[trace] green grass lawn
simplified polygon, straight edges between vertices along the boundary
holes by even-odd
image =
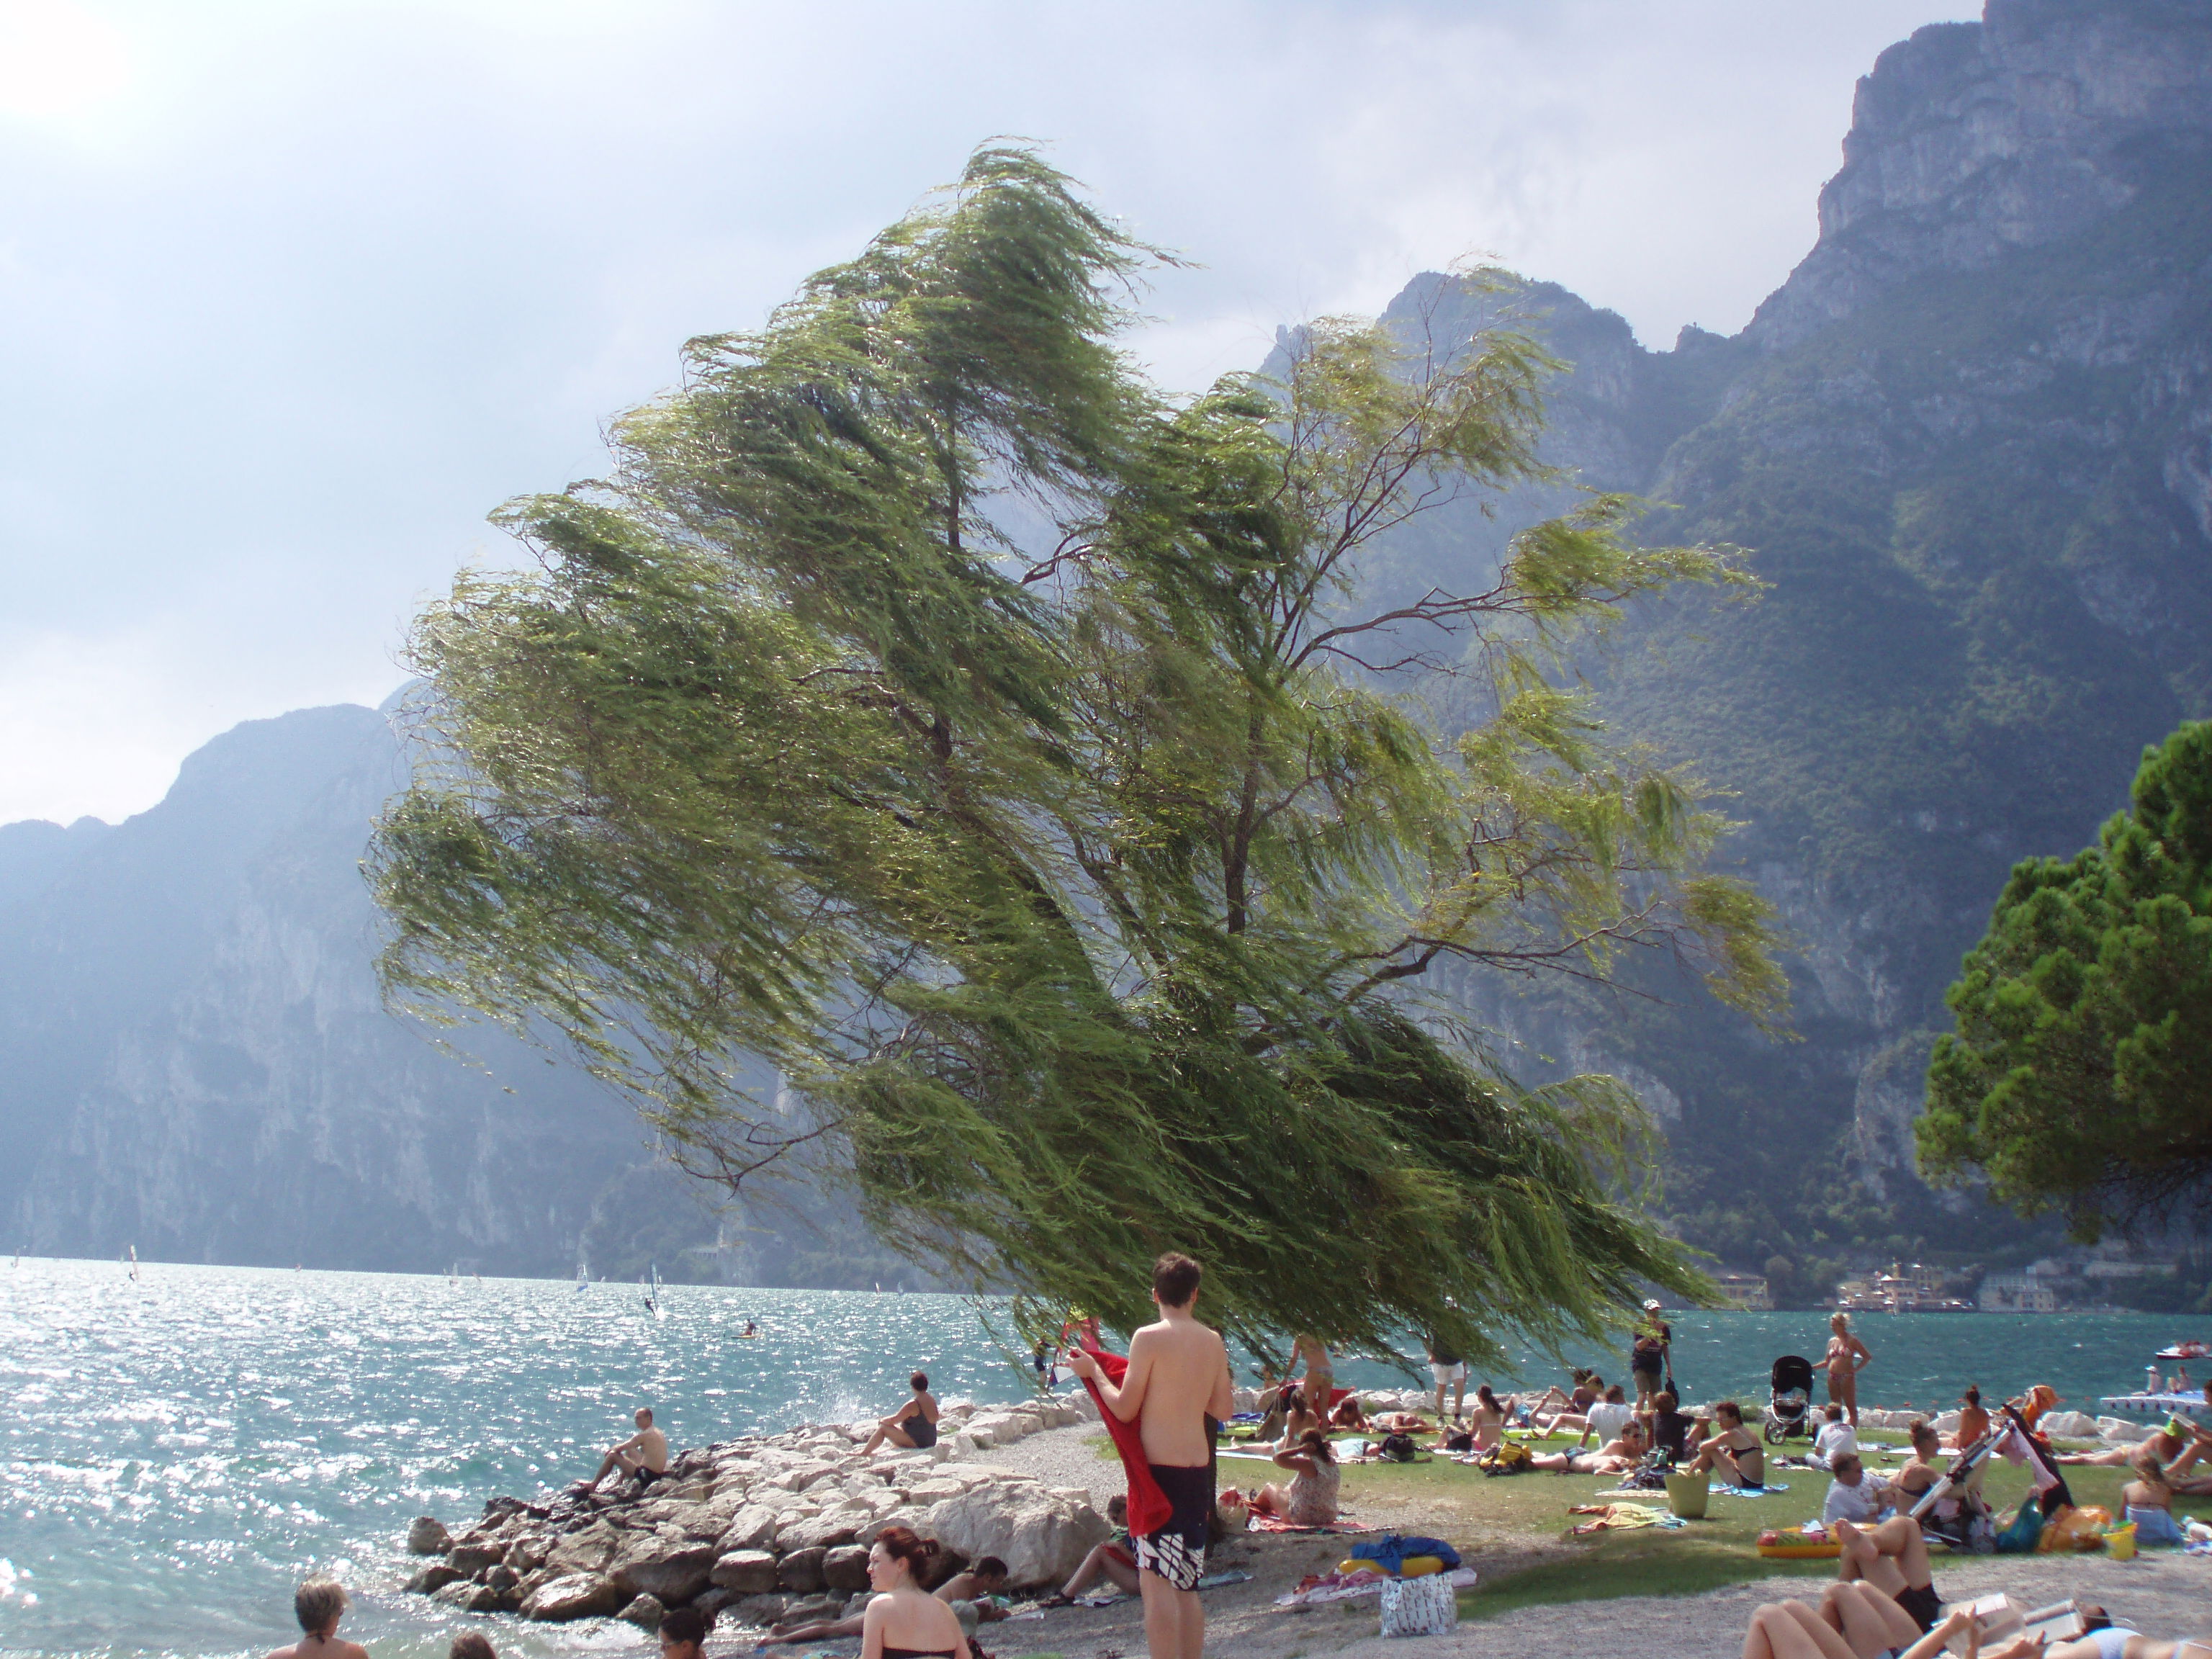
[[[1753,1547],[1761,1530],[1793,1528],[1820,1514],[1830,1478],[1821,1470],[1774,1470],[1787,1492],[1753,1499],[1713,1496],[1707,1517],[1678,1530],[1644,1529],[1562,1539],[1578,1517],[1567,1511],[1615,1484],[1613,1478],[1534,1473],[1494,1478],[1441,1459],[1427,1463],[1346,1465],[1342,1489],[1346,1509],[1404,1532],[1420,1529],[1449,1540],[1480,1567],[1484,1555],[1540,1555],[1534,1564],[1502,1572],[1462,1598],[1465,1617],[1489,1617],[1521,1606],[1632,1595],[1698,1593],[1721,1585],[1767,1577],[1823,1578],[1833,1573],[1832,1561],[1774,1561],[1759,1557]],[[2125,1470],[2074,1467],[2064,1471],[2077,1502],[2118,1512]],[[2026,1470],[1998,1460],[1985,1478],[1984,1491],[2001,1516],[2008,1516],[2030,1488]],[[1235,1460],[1220,1464],[1222,1483],[1250,1488],[1275,1473],[1258,1462]],[[1876,1474],[1899,1465],[1870,1454],[1902,1437],[1870,1431],[1861,1437]],[[2180,1499],[2175,1511],[2212,1518],[2212,1499]],[[1664,1494],[1652,1493],[1646,1500],[1663,1508]]]

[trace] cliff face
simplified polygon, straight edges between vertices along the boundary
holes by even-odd
[[[111,1256],[132,1245],[146,1258],[440,1272],[459,1261],[488,1273],[635,1274],[657,1260],[665,1276],[788,1277],[793,1251],[819,1248],[801,1229],[744,1229],[653,1157],[631,1109],[582,1073],[507,1038],[472,1028],[453,1034],[469,1064],[381,1009],[373,972],[378,921],[358,867],[371,820],[404,778],[403,753],[384,717],[367,708],[336,706],[243,725],[190,757],[161,805],[118,826],[15,824],[0,830],[0,1237],[11,1249]],[[889,1276],[880,1253],[847,1249],[860,1279]],[[805,1265],[814,1279],[841,1278],[834,1249]]]
[[[1931,25],[1885,52],[1859,84],[1844,167],[1820,193],[1818,245],[1759,311],[1747,336],[1766,350],[1791,346],[1900,285],[1932,272],[1978,270],[2013,252],[2078,234],[2136,198],[2174,155],[2195,150],[2212,131],[2212,12],[2193,0],[1990,0],[1981,23]]]
[[[2008,1231],[1997,1218],[1939,1205],[1909,1174],[1928,1033],[1948,1023],[1941,996],[2017,859],[2075,852],[2120,805],[2142,747],[2212,707],[2212,9],[2128,1],[1993,4],[1984,23],[1926,29],[1885,55],[1862,86],[1844,167],[1824,193],[1820,243],[1738,337],[1687,333],[1671,352],[1643,352],[1619,320],[1545,284],[1500,297],[1425,276],[1391,307],[1406,332],[1464,331],[1517,307],[1573,366],[1557,386],[1548,453],[1586,483],[1669,503],[1643,526],[1650,538],[1735,543],[1771,587],[1748,608],[1684,595],[1644,612],[1595,672],[1613,722],[1728,788],[1745,827],[1728,854],[1776,902],[1796,939],[1796,1044],[1766,1044],[1656,969],[1644,983],[1672,1006],[1471,988],[1477,1006],[1540,1054],[1576,1056],[1662,1085],[1671,1148],[1670,1199],[1690,1237],[1747,1266],[1831,1259],[1850,1250],[1995,1247]],[[1498,525],[1432,526],[1397,580],[1465,581],[1534,499]]]

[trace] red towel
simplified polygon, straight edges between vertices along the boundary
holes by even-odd
[[[1121,1420],[1107,1405],[1095,1382],[1087,1377],[1085,1381],[1124,1465],[1127,1485],[1127,1524],[1131,1536],[1143,1537],[1164,1527],[1171,1517],[1172,1504],[1152,1474],[1143,1448],[1139,1425]],[[1127,1358],[1106,1352],[1086,1334],[1079,1346],[1096,1360],[1108,1381],[1119,1384],[1126,1375]]]

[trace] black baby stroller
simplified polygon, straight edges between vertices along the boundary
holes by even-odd
[[[1768,1443],[1778,1445],[1790,1437],[1811,1437],[1814,1431],[1809,1419],[1813,1371],[1812,1363],[1800,1355],[1784,1355],[1774,1360],[1770,1375],[1771,1390],[1763,1436]]]

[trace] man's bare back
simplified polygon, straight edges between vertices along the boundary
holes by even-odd
[[[1217,1332],[1196,1321],[1187,1309],[1166,1309],[1160,1322],[1140,1328],[1132,1337],[1128,1369],[1121,1391],[1123,1400],[1136,1399],[1142,1442],[1148,1463],[1175,1467],[1196,1467],[1210,1463],[1214,1448],[1204,1419],[1209,1414],[1224,1420],[1233,1410],[1233,1394],[1224,1344]]]

